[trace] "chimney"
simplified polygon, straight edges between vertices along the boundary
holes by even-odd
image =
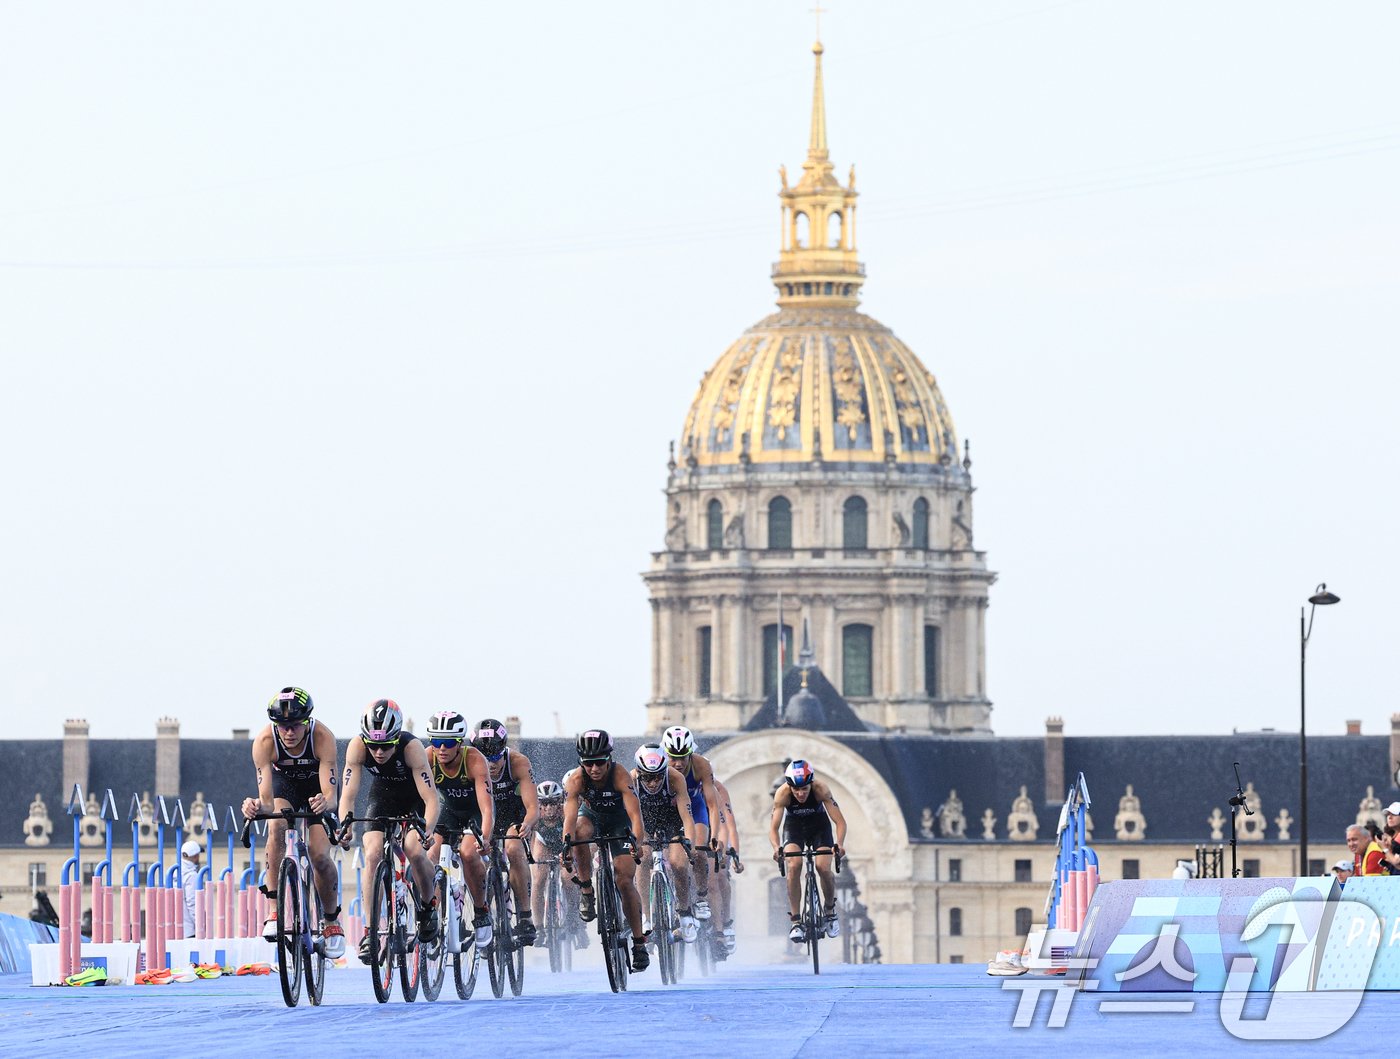
[[[1361,720],[1346,720],[1346,734],[1349,736],[1359,736],[1361,733]]]
[[[231,738],[235,741],[247,742],[251,740],[251,731],[247,728],[233,728]]]
[[[519,716],[509,715],[504,718],[504,723],[510,739],[514,740],[519,738],[521,734],[521,720]]]
[[[63,804],[67,804],[75,784],[81,786],[85,796],[88,792],[90,767],[89,746],[89,723],[83,719],[67,719],[64,724],[64,735],[62,757],[63,788],[62,792]]]
[[[1389,760],[1386,766],[1386,772],[1390,779],[1392,788],[1396,788],[1396,771],[1400,766],[1400,714],[1392,714],[1389,747]]]
[[[1064,743],[1064,723],[1061,717],[1047,717],[1044,750],[1045,800],[1047,804],[1058,804],[1064,799],[1066,791],[1065,782]]]
[[[157,721],[155,794],[173,797],[180,795],[180,751],[179,720],[165,716]]]

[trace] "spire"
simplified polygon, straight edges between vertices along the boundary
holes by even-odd
[[[815,69],[810,138],[808,154],[809,161],[823,162],[828,160],[826,124],[821,57],[825,50],[819,39],[813,46],[813,53],[815,57]]]
[[[783,217],[780,259],[773,267],[772,278],[778,292],[778,304],[784,308],[810,306],[853,308],[859,303],[859,289],[864,280],[864,270],[857,258],[855,232],[856,195],[853,166],[848,186],[843,187],[835,175],[828,148],[822,61],[824,48],[819,38],[813,46],[814,74],[809,145],[800,180],[789,186],[785,167],[780,170],[782,181],[780,195]]]

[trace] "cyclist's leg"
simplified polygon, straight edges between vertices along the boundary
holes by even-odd
[[[483,910],[486,906],[486,863],[475,835],[468,831],[463,834],[459,847],[459,851],[466,888],[475,908]]]
[[[683,846],[678,843],[672,843],[667,850],[667,857],[672,869],[672,878],[676,895],[677,907],[684,910],[690,910],[691,887],[690,860]]]
[[[592,884],[593,866],[593,850],[591,845],[584,844],[572,848],[576,872],[579,881],[581,917],[590,921],[596,913],[596,895]],[[593,838],[596,832],[594,822],[588,814],[582,813],[577,818],[575,840],[582,841]],[[582,914],[591,909],[594,913],[589,915]]]
[[[790,857],[786,859],[786,876],[789,904],[790,919],[796,920],[799,916],[803,862],[800,858]],[[801,847],[797,842],[789,841],[781,848],[784,854],[801,852]]]
[[[361,839],[364,864],[360,875],[362,890],[366,904],[365,911],[365,922],[369,923],[369,909],[368,904],[372,899],[372,888],[378,867],[383,857],[384,836],[379,831],[365,831]],[[367,930],[360,943],[360,957],[362,961],[368,963],[370,959],[371,936]]]
[[[630,843],[624,845],[620,843],[615,846],[614,863],[614,876],[622,903],[625,917],[631,930],[632,940],[632,966],[635,971],[645,970],[649,963],[645,935],[642,928],[642,917],[641,900],[636,887],[636,859]]]
[[[316,887],[328,920],[336,918],[328,913],[338,909],[337,891],[337,875],[335,865],[331,855],[331,845],[324,828],[318,824],[314,824],[308,828],[306,843],[315,879]]]
[[[710,830],[708,819],[703,824],[697,820],[694,827],[695,845],[691,861],[694,884],[694,898],[697,906],[703,902],[707,909],[708,903],[708,891],[710,868],[709,846]],[[709,914],[707,910],[701,918],[708,918]]]
[[[513,893],[516,911],[528,915],[531,910],[529,887],[529,875],[524,843],[510,840],[507,844],[507,856],[509,864],[509,880]]]
[[[539,835],[535,834],[531,839],[531,850],[534,862],[530,869],[531,881],[532,908],[535,921],[539,924],[543,924],[545,919],[544,901],[548,869],[547,863],[548,851]]]

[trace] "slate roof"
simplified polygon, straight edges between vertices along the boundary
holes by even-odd
[[[807,730],[827,733],[868,731],[871,727],[862,721],[838,690],[830,682],[818,666],[814,664],[805,668],[793,667],[788,669],[783,678],[783,690],[788,722]],[[776,690],[769,694],[760,708],[743,727],[746,732],[781,727]],[[808,698],[808,709],[794,708],[794,702],[803,688],[803,674],[805,670],[806,676],[806,689],[815,699],[815,704]]]
[[[1291,733],[1247,733],[1211,736],[1065,737],[1065,781],[1082,769],[1088,782],[1098,843],[1113,840],[1113,821],[1126,786],[1132,783],[1147,821],[1146,841],[1211,842],[1207,819],[1215,806],[1228,814],[1228,798],[1234,791],[1233,761],[1241,762],[1241,778],[1260,792],[1268,842],[1276,841],[1279,809],[1298,819],[1298,740]],[[997,814],[997,834],[1004,836],[1007,815],[1023,784],[1035,803],[1042,839],[1052,837],[1060,800],[1045,801],[1044,740],[1038,737],[953,737],[902,733],[829,731],[867,760],[889,783],[904,812],[908,834],[921,842],[920,817],[925,805],[936,810],[954,788],[963,803],[971,841],[981,841],[980,817],[988,806]],[[1341,843],[1345,827],[1354,821],[1369,784],[1383,804],[1399,796],[1392,783],[1388,736],[1311,736],[1309,740],[1309,838],[1314,844]],[[22,825],[36,790],[43,796],[55,825],[52,845],[66,846],[70,834],[61,787],[62,740],[18,740],[14,766],[0,772],[0,846],[22,846]],[[184,738],[181,745],[182,796],[187,810],[198,790],[215,806],[233,806],[254,789],[247,741]],[[95,791],[111,787],[124,820],[132,794],[154,789],[155,739],[90,741],[90,776]],[[558,778],[576,763],[572,738],[548,739],[521,738],[515,742],[534,762],[537,778]],[[628,762],[644,736],[615,736],[618,760]],[[724,733],[696,737],[702,752],[727,738]]]

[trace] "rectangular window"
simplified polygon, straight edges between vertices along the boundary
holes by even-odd
[[[1033,924],[1032,920],[1033,914],[1031,908],[1017,908],[1014,913],[1014,933],[1016,937],[1023,939],[1030,933]]]
[[[924,628],[924,688],[927,695],[935,699],[939,697],[939,682],[940,628],[930,625]]]
[[[1259,878],[1261,861],[1257,859],[1246,859],[1242,862],[1243,866],[1242,874],[1244,878]]]
[[[862,624],[844,626],[842,631],[843,647],[842,691],[845,696],[871,696],[873,692],[872,662],[873,658],[873,627]]]
[[[1017,859],[1014,863],[1014,881],[1019,882],[1032,882],[1032,862],[1028,859]]]
[[[777,685],[776,676],[778,664],[778,655],[777,624],[771,624],[763,627],[763,655],[762,672],[764,697],[775,694]],[[794,662],[793,651],[793,627],[784,623],[783,636],[785,646],[784,657],[784,672],[792,668]]]
[[[949,936],[960,936],[962,933],[962,910],[959,908],[949,908]]]
[[[965,958],[961,955],[951,955],[949,958],[949,964],[962,964]]]
[[[962,881],[962,866],[961,859],[954,858],[948,861],[948,881],[953,882],[958,882]]]
[[[46,863],[31,862],[29,866],[29,879],[32,886],[36,888],[42,888],[47,886],[47,867]]]
[[[702,698],[711,696],[712,629],[710,626],[701,626],[697,631],[697,692]]]
[[[1319,859],[1309,858],[1309,869],[1308,873],[1309,877],[1316,878],[1327,874],[1326,862],[1325,859]]]
[[[1136,880],[1140,878],[1140,863],[1138,859],[1128,859],[1126,858],[1122,860],[1121,879],[1126,880]]]

